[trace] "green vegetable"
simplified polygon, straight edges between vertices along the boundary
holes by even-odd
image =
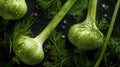
[[[13,46],[16,41],[16,39],[20,37],[21,35],[24,36],[32,36],[33,33],[32,33],[30,28],[37,19],[37,17],[33,14],[31,15],[25,19],[20,19],[22,20],[16,21],[15,27],[14,25],[13,30],[11,30],[11,34],[8,35],[10,36],[6,39],[9,39],[10,43],[9,41],[10,47],[9,54],[10,54],[14,51],[11,50]],[[20,62],[19,58],[15,55],[15,57],[14,55],[9,63],[11,64],[11,62],[17,63],[19,66]],[[8,30],[7,34],[9,32]],[[6,40],[6,42],[7,42],[7,41]]]
[[[73,48],[69,48],[71,47],[67,45],[66,42],[66,38],[63,38],[63,36],[61,32],[52,32],[50,38],[49,36],[49,41],[47,46],[48,50],[51,50],[49,51],[48,51],[50,55],[50,60],[51,60],[53,61],[48,61],[44,63],[46,64],[45,67],[90,67],[90,62],[92,62],[88,59],[87,55],[79,52],[75,49]]]
[[[69,29],[68,34],[68,38],[69,40],[77,49],[85,51],[88,50],[95,49],[101,46],[102,46],[102,45],[104,38],[103,34],[99,31],[95,23],[96,21],[95,20],[96,16],[96,12],[97,0],[89,0],[88,14],[87,17],[83,23],[79,23],[74,25]]]
[[[47,26],[39,35],[34,38],[28,37],[29,36],[24,36],[22,35],[17,38],[15,42],[14,40],[13,49],[16,55],[20,60],[26,64],[30,65],[34,65],[39,63],[40,62],[41,62],[44,57],[44,52],[42,48],[42,46],[44,42],[48,37],[50,34],[56,27],[60,22],[62,19],[67,13],[75,2],[77,0],[67,0],[66,2],[61,9],[51,21]]]
[[[21,18],[26,14],[28,9],[26,4],[25,0],[11,0],[13,1],[9,0],[0,0],[0,17],[1,15],[4,19],[9,20],[16,20]]]

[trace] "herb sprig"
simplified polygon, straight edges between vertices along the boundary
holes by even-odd
[[[90,67],[93,63],[90,62],[90,58],[87,56],[87,52],[85,53],[80,52],[74,48],[69,48],[67,47],[65,39],[62,37],[62,33],[58,33],[54,31],[51,35],[49,39],[48,48],[50,51],[50,58],[51,60],[47,62],[46,67],[80,67],[78,66],[85,67]]]
[[[39,7],[37,8],[40,8],[44,10],[45,11],[46,9],[47,13],[48,18],[52,18],[59,10],[62,6],[65,1],[59,0],[37,0],[37,4]],[[83,0],[85,1],[81,0],[77,0],[76,2],[68,13],[68,15],[74,16],[73,17],[78,23],[80,21],[84,14],[83,15],[83,11],[88,7],[88,0]]]

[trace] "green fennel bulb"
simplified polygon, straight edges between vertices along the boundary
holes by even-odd
[[[26,3],[25,0],[0,0],[0,17],[1,15],[4,19],[9,20],[16,20],[22,18],[27,12],[28,8]]]
[[[97,0],[89,0],[88,14],[87,17],[83,23],[79,23],[72,26],[71,27],[68,32],[68,38],[69,40],[77,49],[85,51],[88,50],[95,49],[101,46],[102,46],[102,45],[104,38],[103,34],[102,34],[96,26],[95,24],[96,20],[95,22],[96,12]]]
[[[39,63],[43,60],[44,56],[43,48],[42,47],[44,42],[48,37],[53,30],[55,29],[62,19],[67,13],[75,2],[77,0],[67,0],[66,2],[60,10],[56,15],[51,21],[39,35],[34,38],[33,38],[26,36],[22,36],[22,35],[18,37],[15,41],[13,45],[13,49],[16,55],[20,60],[26,64],[30,65],[34,65]]]

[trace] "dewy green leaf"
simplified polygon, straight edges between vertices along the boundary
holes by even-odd
[[[61,0],[55,0],[53,1],[52,1],[48,9],[48,18],[53,18],[51,17],[55,16],[62,6]]]
[[[55,1],[53,0],[37,0],[37,3],[39,7],[45,10],[50,6],[51,2]]]
[[[42,8],[42,9],[47,11],[47,14],[48,18],[53,18],[53,16],[55,16],[62,6],[61,0],[37,0],[38,7],[39,6],[41,6],[37,8]]]
[[[120,44],[120,40],[119,40],[119,37],[115,37],[110,39],[110,42],[108,44],[110,45],[108,45],[108,49],[111,49],[111,51],[114,51],[113,54],[117,55],[120,58],[119,54],[120,55],[120,45],[119,44]],[[107,50],[107,53],[108,51],[110,52],[109,50]],[[120,59],[119,60],[120,60]]]
[[[100,66],[103,67],[119,67],[120,59],[120,44],[119,46],[120,42],[119,37],[113,37],[113,35],[110,39],[109,43],[108,44],[107,49],[102,61]],[[100,52],[99,53],[100,55]],[[99,57],[99,56],[98,55],[98,57]]]
[[[47,11],[48,15],[47,13],[48,18],[52,18],[59,10],[61,7],[63,3],[62,4],[61,0],[37,0],[37,2],[38,6],[40,6],[40,8],[44,9],[42,10],[47,10]],[[88,0],[77,0],[76,2],[68,13],[68,14],[73,16],[78,22],[82,16],[83,13],[82,13],[84,9],[86,9],[88,6]],[[38,7],[38,8],[39,8],[39,7]]]
[[[23,35],[27,35],[31,34],[31,32],[30,28],[35,20],[36,20],[35,16],[31,15],[31,16],[23,20],[17,21],[16,26],[15,24],[13,35],[13,39],[15,36],[15,38],[20,36]]]
[[[50,58],[54,61],[46,66],[49,66],[47,67],[52,66],[53,67],[53,66],[57,67],[61,65],[63,64],[61,63],[63,63],[65,58],[67,58],[67,50],[65,48],[65,41],[62,37],[62,34],[61,33],[57,34],[54,30],[54,32],[52,32],[51,36],[49,38],[50,40],[48,45],[48,49],[50,49],[50,53],[51,57]],[[56,62],[58,63],[60,64],[56,64]]]
[[[88,0],[77,0],[77,1],[73,6],[69,12],[68,14],[73,16],[78,22],[82,16],[83,12],[83,10],[85,10],[88,6]]]
[[[49,36],[49,41],[47,47],[48,50],[50,50],[49,55],[50,53],[50,62],[49,60],[45,66],[46,67],[80,67],[78,66],[83,67],[90,67],[92,64],[92,60],[91,63],[86,54],[82,53],[81,53],[75,49],[73,48],[68,48],[67,49],[68,45],[66,45],[66,42],[64,38],[62,38],[62,35],[59,31],[58,33],[54,31],[53,33],[52,31],[50,38]]]
[[[98,20],[97,26],[100,30],[107,29],[108,29],[109,25],[108,20],[106,18],[102,18],[99,22]]]

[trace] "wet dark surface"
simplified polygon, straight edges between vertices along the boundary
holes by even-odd
[[[28,5],[29,10],[25,17],[24,18],[28,17],[31,13],[37,13],[40,19],[40,20],[33,24],[32,27],[32,32],[34,32],[33,35],[34,33],[34,37],[38,35],[45,27],[49,22],[51,19],[48,19],[46,15],[46,12],[43,11],[37,8],[36,7],[35,3],[36,4],[34,0],[26,0],[26,1]],[[114,8],[115,3],[116,3],[115,1],[103,0],[99,0],[98,4],[97,15],[97,19],[101,19],[102,17],[106,17],[110,22],[111,18]],[[9,49],[8,45],[7,45],[2,41],[4,38],[4,33],[0,31],[0,43],[1,41],[0,46],[0,64],[1,64],[4,62],[9,62],[9,61],[12,57],[14,54],[13,52],[12,55],[9,55]],[[59,32],[60,32],[64,33],[62,34],[65,35],[66,39],[67,39],[67,35],[66,37],[69,28],[71,28],[69,27],[75,23],[73,18],[69,15],[66,15],[62,21],[61,22],[56,29],[58,33]],[[21,63],[20,67],[42,67],[44,66],[44,62],[48,60],[49,60],[49,56],[47,52],[46,51],[44,60],[40,63],[36,65],[32,66],[27,65],[23,63]],[[117,15],[115,26],[115,27],[120,26],[119,20],[120,16],[120,8],[119,11]],[[104,4],[108,6],[109,6],[109,10],[107,11],[101,11],[102,4]],[[11,26],[7,28],[12,28],[12,25],[14,25],[14,21],[9,21],[13,24],[8,25]],[[70,44],[68,41],[68,40],[66,40],[66,44]],[[20,66],[16,64],[12,67],[14,67],[14,66],[18,67]],[[4,26],[0,25],[0,28]],[[107,17],[103,15],[105,15],[106,13]],[[0,19],[1,21],[1,17]],[[106,32],[105,30],[104,32]],[[114,35],[113,33],[112,35]],[[47,44],[46,42],[45,44]],[[43,47],[45,47],[44,45]],[[65,23],[66,22],[68,23]],[[44,49],[45,51],[45,48]],[[1,65],[0,66],[1,67]]]

